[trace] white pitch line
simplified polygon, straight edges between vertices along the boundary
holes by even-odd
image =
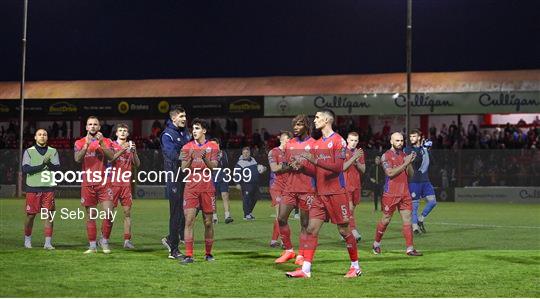
[[[496,228],[504,228],[529,229],[540,229],[540,226],[506,226],[502,225],[484,224],[477,224],[457,223],[437,222],[427,222],[428,225],[433,225],[431,224],[440,225],[463,226],[477,227]]]

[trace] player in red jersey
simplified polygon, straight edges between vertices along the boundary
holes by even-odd
[[[349,196],[350,202],[351,217],[349,222],[349,226],[357,242],[361,240],[361,236],[356,227],[355,214],[355,207],[360,203],[361,195],[361,174],[365,173],[365,161],[363,149],[357,147],[359,140],[359,136],[357,132],[349,132],[347,139],[347,146],[345,160],[343,170],[345,174],[346,182],[346,188]]]
[[[292,137],[292,133],[285,131],[280,133],[280,145],[269,151],[268,155],[269,165],[271,170],[270,177],[269,190],[271,197],[271,205],[275,208],[276,216],[273,227],[272,238],[270,242],[270,247],[275,247],[279,246],[278,239],[280,235],[279,232],[279,222],[278,224],[279,206],[289,173],[288,172],[289,167],[288,166],[285,157],[285,145]]]
[[[114,209],[112,194],[110,183],[107,178],[104,171],[108,160],[112,160],[114,153],[111,139],[103,137],[100,131],[100,124],[98,118],[94,116],[90,116],[87,120],[86,125],[87,135],[76,141],[74,147],[75,151],[74,158],[77,163],[82,163],[82,167],[83,171],[81,189],[81,204],[86,208],[87,224],[87,234],[89,242],[89,249],[83,253],[88,254],[97,252],[96,241],[96,217],[95,213],[89,214],[97,211],[96,207],[99,202],[106,213],[106,216],[102,223],[102,237],[100,244],[104,253],[110,253],[108,241],[112,227],[112,217]]]
[[[351,278],[360,276],[362,272],[358,262],[357,242],[349,227],[349,223],[351,215],[349,207],[349,198],[346,191],[343,169],[346,147],[345,140],[331,128],[335,118],[334,112],[326,108],[316,113],[314,122],[316,129],[321,130],[322,137],[315,142],[314,155],[310,153],[303,153],[302,155],[308,163],[303,162],[300,167],[307,168],[309,173],[314,168],[317,185],[317,195],[309,210],[309,223],[304,237],[299,244],[304,250],[304,260],[303,266],[295,271],[286,273],[287,277],[306,278],[311,277],[311,266],[317,245],[318,239],[318,234],[323,223],[328,219],[337,225],[339,232],[346,241],[348,253],[352,264],[344,277]]]
[[[217,167],[218,163],[217,156],[219,148],[216,142],[209,142],[206,138],[206,134],[208,126],[206,121],[197,118],[192,121],[193,135],[194,140],[183,146],[181,152],[182,170],[186,175],[186,182],[184,193],[184,203],[185,227],[184,235],[185,239],[186,252],[182,264],[193,263],[193,231],[194,223],[197,213],[197,209],[200,209],[203,213],[205,229],[205,261],[211,261],[215,260],[211,253],[213,242],[214,233],[212,216],[215,211],[215,189],[212,178],[212,170]]]
[[[406,241],[406,254],[410,256],[421,256],[422,254],[414,249],[412,227],[411,223],[412,201],[409,191],[408,184],[408,175],[412,175],[414,171],[411,164],[417,155],[413,151],[409,156],[402,151],[404,142],[402,133],[397,132],[392,134],[390,142],[392,147],[382,155],[381,162],[386,175],[386,179],[382,201],[383,216],[376,228],[375,240],[372,248],[374,254],[381,254],[380,242],[382,238],[395,210],[398,209],[403,222],[402,231],[404,237]]]
[[[309,122],[309,118],[305,115],[298,115],[292,121],[294,138],[289,141],[285,146],[285,159],[289,165],[282,166],[290,172],[287,179],[281,201],[279,205],[278,221],[280,233],[285,249],[279,258],[274,261],[277,263],[283,263],[296,257],[295,263],[301,265],[304,260],[303,248],[299,247],[298,255],[295,254],[290,237],[291,233],[288,223],[288,219],[290,214],[295,207],[299,207],[301,228],[300,235],[300,240],[304,240],[309,219],[309,207],[314,199],[316,190],[314,174],[308,175],[304,169],[291,169],[290,165],[300,163],[305,160],[301,155],[304,153],[313,151],[315,140],[310,137]]]
[[[119,173],[118,177],[122,179],[112,181],[113,201],[115,209],[120,201],[121,206],[122,205],[124,213],[124,248],[133,249],[134,245],[131,241],[131,218],[132,196],[131,184],[132,180],[132,166],[139,167],[140,165],[140,160],[136,151],[135,143],[127,140],[129,133],[129,127],[125,124],[121,123],[116,126],[116,132],[117,140],[112,144],[115,151],[113,159],[111,161],[112,166],[115,171],[114,173]]]

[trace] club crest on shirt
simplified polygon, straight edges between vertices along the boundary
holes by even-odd
[[[333,144],[332,140],[329,144],[328,142],[328,148],[332,148]]]
[[[209,147],[204,150],[208,153],[212,152],[211,151],[211,147],[210,149]]]
[[[305,150],[308,151],[312,148],[308,145],[306,145]]]

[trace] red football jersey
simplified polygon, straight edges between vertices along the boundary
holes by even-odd
[[[114,176],[114,180],[113,184],[120,186],[130,186],[131,182],[132,174],[131,175],[133,161],[134,157],[132,150],[126,150],[123,154],[116,159],[112,164],[112,167],[116,168]],[[114,151],[116,152],[120,151],[124,149],[116,140],[112,143]],[[128,176],[123,174],[127,172],[131,174]]]
[[[353,191],[361,188],[361,173],[357,168],[354,163],[345,171],[346,185],[346,189],[349,191]],[[355,153],[358,149],[351,150],[347,147],[345,157],[345,162],[349,160]],[[362,164],[365,164],[365,154],[356,160]]]
[[[405,170],[392,178],[386,177],[384,188],[384,193],[393,196],[410,196],[408,185],[408,178]],[[401,150],[397,151],[389,150],[382,155],[381,159],[381,163],[384,169],[390,169],[401,166],[404,162],[404,157],[407,155]]]
[[[86,173],[82,175],[82,186],[101,185],[105,179],[104,171],[106,168],[107,160],[102,149],[101,148],[97,139],[94,139],[89,145],[84,156],[82,164],[82,169],[85,173],[88,169],[90,173],[88,177]],[[74,148],[75,152],[81,151],[83,147],[86,142],[86,137],[83,137],[75,142]],[[113,150],[112,141],[108,138],[103,138],[103,141],[106,147],[107,148]]]
[[[191,172],[184,171],[185,175],[191,174],[186,179],[186,183],[185,188],[190,191],[199,192],[215,192],[215,189],[212,178],[212,173],[205,163],[202,159],[202,153],[205,152],[208,160],[217,162],[217,157],[219,150],[219,146],[214,142],[209,142],[208,140],[202,144],[197,143],[197,141],[193,140],[182,147],[182,152],[187,156],[192,149],[193,153],[193,158],[190,168]]]
[[[284,191],[289,173],[278,173],[270,172],[270,182],[269,186],[271,190],[280,191]],[[280,149],[279,147],[275,147],[268,153],[268,157],[269,163],[275,163],[279,165],[286,162],[285,151]]]
[[[345,184],[345,177],[342,170],[345,157],[346,145],[345,141],[338,133],[334,132],[327,138],[322,137],[315,143],[315,150],[317,163],[323,163],[327,165],[334,165],[341,163],[341,171],[336,173],[318,166],[316,168],[317,195],[328,195],[346,193]]]
[[[306,174],[303,170],[298,171],[290,171],[285,186],[285,192],[298,193],[315,193],[316,189],[315,178]],[[306,159],[300,156],[303,152],[309,152],[313,153],[315,141],[313,138],[309,137],[303,141],[296,137],[289,140],[285,146],[285,158],[287,162],[291,162],[293,158],[301,162]]]

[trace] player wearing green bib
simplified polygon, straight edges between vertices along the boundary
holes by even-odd
[[[22,172],[25,177],[26,205],[25,233],[24,246],[27,248],[32,248],[31,237],[34,220],[37,213],[46,212],[47,217],[44,223],[44,230],[45,240],[44,249],[51,250],[55,248],[52,246],[53,222],[50,211],[55,211],[54,192],[54,180],[44,178],[51,178],[50,171],[57,171],[60,166],[58,153],[57,150],[47,145],[48,137],[47,131],[43,129],[38,129],[35,134],[35,145],[25,150],[22,162]]]

